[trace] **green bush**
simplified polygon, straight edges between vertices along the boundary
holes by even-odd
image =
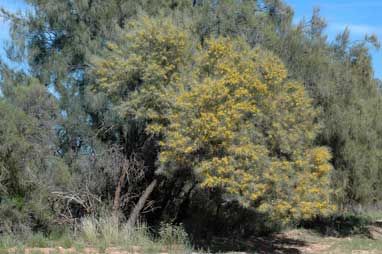
[[[335,215],[324,217],[318,217],[314,219],[300,222],[299,226],[309,229],[313,229],[323,235],[330,236],[341,237],[353,235],[360,235],[369,236],[369,232],[368,227],[371,222],[371,218],[363,215],[347,214],[341,215]]]

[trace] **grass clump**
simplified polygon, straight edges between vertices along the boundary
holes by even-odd
[[[92,245],[97,246],[101,245],[108,246],[120,243],[123,239],[122,235],[121,228],[119,221],[120,221],[118,215],[113,214],[109,216],[103,216],[98,218],[91,216],[83,218],[81,225],[82,237],[85,242]]]
[[[20,243],[15,236],[9,235],[10,234],[0,235],[0,250],[3,249],[12,248],[10,247],[18,246]]]
[[[92,216],[84,217],[80,224],[80,233],[74,237],[70,229],[61,229],[57,228],[46,235],[39,233],[30,233],[23,241],[16,241],[17,237],[4,235],[0,237],[0,250],[8,250],[17,246],[24,248],[56,248],[58,247],[69,248],[73,247],[77,253],[81,253],[86,247],[95,248],[98,253],[105,253],[109,247],[114,247],[132,252],[155,253],[166,251],[171,253],[178,252],[185,253],[187,249],[190,249],[187,234],[183,229],[182,225],[176,226],[166,223],[162,224],[156,234],[154,235],[148,226],[144,223],[140,222],[133,228],[129,228],[126,223],[122,223],[118,215],[113,214],[98,217]]]
[[[41,233],[36,233],[38,234],[32,234],[30,238],[27,240],[26,244],[28,247],[32,247],[41,248],[49,247],[49,242],[47,238]]]
[[[129,228],[126,223],[121,223],[121,218],[117,215],[114,214],[110,215],[105,215],[99,218],[93,217],[86,217],[82,220],[81,227],[82,234],[81,234],[83,242],[92,246],[96,246],[100,252],[104,252],[107,247],[114,246],[124,247],[130,251],[135,251],[138,249],[146,253],[161,251],[165,249],[169,250],[174,249],[180,249],[184,250],[190,248],[187,234],[181,225],[177,226],[165,223],[161,225],[158,233],[158,237],[154,236],[148,226],[144,223],[140,222],[133,228]]]
[[[162,244],[166,246],[174,246],[185,245],[189,245],[188,238],[188,236],[184,229],[182,225],[177,226],[170,224],[166,223],[162,223],[159,232],[159,238]]]
[[[85,241],[91,244],[96,244],[98,239],[98,225],[97,227],[98,222],[95,217],[91,216],[90,216],[82,219],[81,224],[82,236]]]
[[[99,232],[106,245],[110,245],[114,243],[118,243],[121,241],[122,237],[120,228],[119,219],[118,215],[114,214],[113,214],[109,216],[100,217],[98,224],[99,228]]]
[[[139,222],[135,227],[131,229],[125,223],[122,227],[122,232],[121,230],[123,242],[127,245],[138,245],[142,244],[144,245],[148,245],[152,244],[153,240],[152,241],[153,238],[150,232],[149,228],[145,223]]]

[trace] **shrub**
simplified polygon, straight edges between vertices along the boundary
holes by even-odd
[[[182,245],[186,246],[189,244],[188,240],[188,236],[183,227],[181,223],[179,226],[173,225],[166,223],[162,223],[159,232],[160,241],[163,245],[167,246]]]
[[[98,236],[98,232],[97,228],[98,226],[98,222],[95,217],[90,216],[82,219],[81,224],[81,228],[85,241],[86,241],[93,244],[97,243]]]

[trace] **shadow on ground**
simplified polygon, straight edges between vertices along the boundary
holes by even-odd
[[[319,242],[314,239],[308,240],[304,235],[300,236],[290,232],[288,233],[275,233],[262,237],[256,236],[245,238],[234,234],[221,237],[206,237],[204,241],[198,241],[197,247],[212,252],[241,252],[261,254],[275,253],[276,254],[298,254],[307,252],[320,253],[326,253],[331,246],[331,243]],[[321,218],[317,218],[313,220],[303,222],[299,227],[307,229],[313,233],[318,234],[312,237],[325,237],[338,239],[359,236],[369,239],[382,240],[382,221],[372,221],[368,217],[349,215],[351,216],[340,216]]]
[[[306,229],[310,229],[318,233],[323,236],[341,237],[345,237],[357,235],[362,236],[369,238],[373,237],[370,233],[369,227],[374,224],[371,219],[365,216],[357,215],[336,215],[338,216],[323,217],[319,217],[312,220],[307,221],[303,221],[300,226],[301,227]],[[381,225],[376,225],[374,226],[378,227]]]
[[[299,240],[292,239],[281,235],[274,235],[272,236],[251,238],[245,239],[238,239],[226,237],[216,237],[212,239],[206,243],[201,243],[200,248],[213,252],[243,252],[261,254],[267,254],[271,253],[280,254],[298,254],[303,253],[299,250],[307,246],[306,242]]]

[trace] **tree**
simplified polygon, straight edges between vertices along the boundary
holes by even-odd
[[[333,208],[330,204],[329,178],[332,167],[329,162],[331,155],[327,148],[314,146],[314,140],[320,128],[315,119],[318,112],[312,105],[312,101],[306,93],[302,85],[297,82],[286,80],[287,72],[279,59],[270,53],[259,48],[251,49],[249,45],[242,40],[221,39],[207,39],[206,46],[195,57],[195,63],[190,74],[180,81],[177,96],[173,98],[174,106],[170,111],[169,119],[170,123],[165,132],[160,155],[161,173],[170,174],[175,170],[192,170],[200,179],[201,187],[224,189],[228,199],[235,199],[245,206],[254,206],[276,218],[281,218],[286,222],[291,219],[310,218],[318,214],[326,214]]]
[[[0,149],[1,153],[0,157],[1,181],[2,192],[11,195],[18,195],[25,192],[27,190],[30,183],[25,178],[28,168],[28,163],[32,163],[27,158],[19,159],[29,154],[33,147],[30,140],[28,138],[36,129],[36,122],[19,109],[15,108],[3,99],[0,101],[1,123],[2,128],[1,135],[1,147]]]
[[[320,15],[318,7],[314,9],[312,16],[308,19],[302,19],[297,26],[292,23],[293,11],[280,1],[219,1],[215,6],[208,1],[203,5],[198,7],[201,11],[192,13],[194,28],[202,42],[210,36],[226,36],[233,37],[242,36],[252,46],[261,46],[270,50],[282,59],[286,66],[289,76],[301,82],[313,100],[313,104],[318,106],[322,109],[319,118],[324,127],[322,133],[317,136],[317,143],[331,148],[333,155],[333,163],[335,170],[331,183],[335,191],[335,200],[344,211],[357,205],[370,206],[378,203],[380,180],[379,151],[378,126],[373,121],[378,121],[379,113],[377,99],[380,95],[378,88],[378,82],[373,77],[373,73],[369,51],[370,46],[380,48],[375,35],[366,35],[364,40],[351,41],[349,28],[339,35],[335,41],[330,42],[325,32],[326,22]]]
[[[161,124],[166,124],[166,112],[171,106],[171,98],[174,96],[171,85],[177,82],[182,68],[189,64],[190,56],[192,45],[190,37],[184,30],[174,26],[171,19],[167,18],[150,19],[149,17],[143,16],[129,23],[126,31],[116,43],[109,43],[109,50],[104,53],[103,57],[98,57],[94,58],[95,74],[98,79],[98,84],[102,90],[107,92],[111,99],[117,112],[126,119],[133,119],[149,124],[147,131],[151,131],[158,132]]]
[[[49,204],[49,200],[52,196],[51,191],[64,189],[70,184],[71,176],[66,165],[56,154],[55,146],[56,138],[54,130],[55,120],[57,116],[57,106],[55,98],[47,92],[46,88],[33,79],[25,79],[23,84],[9,86],[13,81],[8,79],[8,84],[2,84],[4,95],[0,100],[0,123],[1,127],[0,136],[0,214],[1,219],[0,231],[7,233],[22,233],[30,229],[43,227],[50,228],[53,218],[53,212]]]
[[[116,40],[120,44],[108,43],[109,50],[105,52],[102,57],[98,56],[94,58],[95,74],[99,81],[95,88],[104,91],[108,94],[114,110],[125,120],[136,123],[144,132],[140,135],[146,138],[143,142],[152,144],[150,152],[155,152],[153,157],[146,161],[146,166],[155,164],[158,149],[157,140],[160,139],[162,128],[168,124],[167,113],[172,106],[173,86],[178,80],[182,69],[189,64],[191,46],[190,37],[178,27],[173,24],[172,20],[168,18],[155,19],[143,16],[138,19],[129,23],[124,33]],[[153,179],[142,194],[137,204],[130,214],[128,222],[129,226],[134,226],[139,214],[150,195],[156,186],[158,181],[154,175],[155,169],[146,174],[146,179]]]

